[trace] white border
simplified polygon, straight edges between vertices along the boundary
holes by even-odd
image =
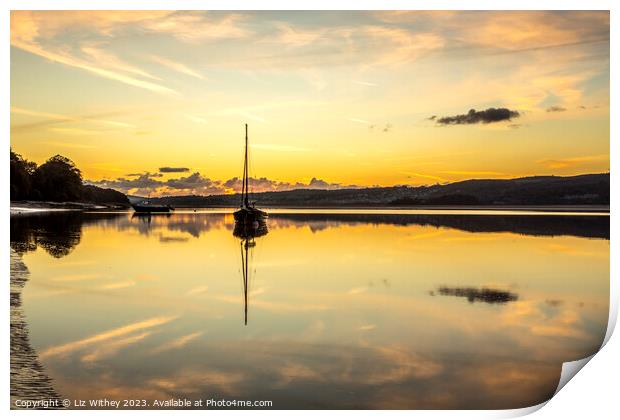
[[[111,10],[116,9],[139,10],[165,10],[169,9],[202,10],[368,10],[376,9],[395,10],[611,10],[611,52],[618,46],[617,15],[620,2],[597,0],[584,1],[572,0],[516,0],[489,1],[481,0],[459,1],[437,0],[433,1],[405,0],[360,1],[324,0],[306,1],[264,0],[260,2],[249,0],[207,1],[193,0],[172,1],[164,0],[106,0],[91,0],[87,2],[75,0],[5,0],[0,25],[3,42],[1,44],[3,92],[10,92],[9,41],[10,15],[9,10]],[[617,412],[617,388],[620,363],[615,355],[620,353],[620,341],[611,335],[618,313],[619,291],[617,285],[618,263],[611,257],[610,320],[605,347],[601,353],[596,355],[575,381],[570,381],[562,391],[548,403],[546,409],[536,412],[535,418],[582,418],[586,416],[609,418],[611,413]],[[351,415],[361,419],[382,416],[406,418],[413,416],[420,418],[502,418],[523,415],[534,412],[546,404],[526,409],[497,411],[362,411],[351,412],[283,411],[252,411],[250,415],[256,418],[282,419],[292,415],[304,419],[320,416],[336,417]],[[618,86],[611,77],[610,127],[611,161],[611,208],[615,209],[618,204],[618,188],[614,175],[618,169],[618,157],[620,153],[617,136],[617,124],[614,119],[618,98]],[[0,187],[4,201],[5,216],[0,220],[5,250],[5,262],[2,266],[2,275],[5,280],[9,278],[8,249],[9,217],[8,158],[1,165],[2,181]],[[9,407],[9,320],[6,316],[2,336],[4,359],[2,379],[4,386],[2,397],[5,409]],[[81,418],[84,414],[77,411],[57,412],[10,411],[12,416],[29,418],[34,416]],[[3,116],[0,120],[2,140],[6,152],[9,145],[9,96],[5,94],[1,106]],[[117,412],[112,415],[124,418],[134,417],[167,418],[171,413],[163,411],[133,412]],[[612,209],[611,224],[611,256],[618,255],[618,225]],[[90,411],[87,416],[97,418],[111,416],[111,411]],[[230,411],[211,411],[208,416],[218,418],[229,417]],[[172,414],[194,417],[204,417],[206,412],[201,411]],[[617,72],[617,57],[611,53],[611,75]],[[6,298],[2,300],[5,317],[9,312],[9,302]],[[10,286],[6,280],[5,291]]]

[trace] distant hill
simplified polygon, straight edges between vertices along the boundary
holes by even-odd
[[[107,188],[103,188],[92,185],[82,185],[81,200],[87,202],[99,204],[115,205],[128,207],[130,203],[126,195],[113,189]]]
[[[565,177],[555,176],[537,176],[504,180],[488,179],[476,179],[441,185],[414,187],[404,186],[333,190],[301,189],[278,192],[264,192],[251,195],[258,205],[266,207],[359,207],[452,205],[508,205],[524,206],[534,205],[610,205],[610,174],[606,173]],[[198,195],[151,198],[151,201],[178,207],[233,207],[239,205],[241,199],[239,194],[226,195],[196,196]]]

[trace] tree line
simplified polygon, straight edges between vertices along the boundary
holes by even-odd
[[[73,201],[118,204],[128,204],[129,202],[125,195],[112,189],[105,189],[90,185],[84,185],[81,172],[70,158],[59,155],[55,155],[39,166],[33,162],[10,150],[10,200],[52,201],[59,202]]]

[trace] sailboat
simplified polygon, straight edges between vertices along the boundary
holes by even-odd
[[[242,188],[241,201],[240,208],[234,212],[234,218],[236,223],[240,223],[248,225],[251,225],[262,222],[268,217],[267,213],[255,207],[255,202],[251,202],[249,198],[249,180],[248,157],[248,125],[245,123],[245,149]]]

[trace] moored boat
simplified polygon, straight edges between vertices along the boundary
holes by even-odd
[[[245,149],[244,164],[241,199],[241,205],[239,209],[233,213],[234,217],[236,223],[240,223],[252,225],[256,222],[263,222],[269,215],[265,212],[255,207],[255,202],[251,202],[249,198],[249,180],[248,157],[248,125],[245,123]]]
[[[153,204],[146,200],[141,202],[131,205],[136,213],[168,213],[174,210],[173,206],[167,205],[157,204]]]

